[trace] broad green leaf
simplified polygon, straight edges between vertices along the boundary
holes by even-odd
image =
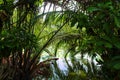
[[[113,68],[119,70],[120,70],[120,63],[118,63],[114,65]]]
[[[2,2],[4,1],[0,0],[0,4],[4,3]]]
[[[120,56],[116,56],[111,59],[113,60],[120,60]]]
[[[110,48],[112,48],[112,44],[107,42],[105,43],[105,47]]]
[[[117,18],[115,15],[114,17],[114,21],[116,26],[120,28],[120,18]]]
[[[82,27],[82,31],[85,32],[86,32],[86,28],[84,27]]]
[[[95,7],[89,7],[87,10],[91,12],[101,10],[99,8]]]
[[[78,75],[82,78],[86,78],[87,75],[85,71],[81,70],[79,70]]]
[[[120,42],[116,41],[118,42],[114,43],[115,47],[118,47],[116,48],[120,49]]]

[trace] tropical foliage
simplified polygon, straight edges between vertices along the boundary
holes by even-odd
[[[40,58],[44,56],[43,53],[48,53],[49,58],[52,57],[57,57],[62,54],[58,54],[62,48],[64,55],[67,59],[68,56],[73,58],[80,53],[82,59],[87,53],[92,59],[94,59],[102,66],[101,68],[103,72],[101,75],[103,74],[102,79],[104,77],[105,80],[120,80],[120,41],[120,22],[120,4],[119,0],[1,0],[0,3],[0,57],[1,61],[0,72],[0,80],[30,80],[33,78],[37,78],[41,75],[47,79],[51,76],[50,71],[48,67],[50,67],[50,60],[57,60],[57,58],[50,59],[40,62]],[[83,73],[85,78],[87,73],[86,74],[84,70],[79,72],[82,74]],[[57,7],[60,7],[59,11]],[[95,80],[90,77],[92,80]],[[48,10],[46,13],[46,9]],[[95,58],[98,57],[100,58]],[[88,67],[89,69],[89,64]],[[69,79],[71,78],[66,78]]]

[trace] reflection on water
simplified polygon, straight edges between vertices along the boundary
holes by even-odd
[[[78,56],[73,58],[66,58],[68,59],[63,58],[59,58],[59,60],[58,60],[51,65],[52,74],[51,78],[48,79],[51,80],[104,80],[102,75],[101,66],[97,65],[98,63],[95,61],[96,60],[89,57],[86,56],[88,55],[84,56],[82,59],[79,55],[79,58]]]
[[[57,60],[57,64],[59,69],[60,69],[61,72],[63,72],[63,74],[67,74],[68,70],[68,68],[67,63],[66,63],[64,58],[59,58],[59,60]]]

